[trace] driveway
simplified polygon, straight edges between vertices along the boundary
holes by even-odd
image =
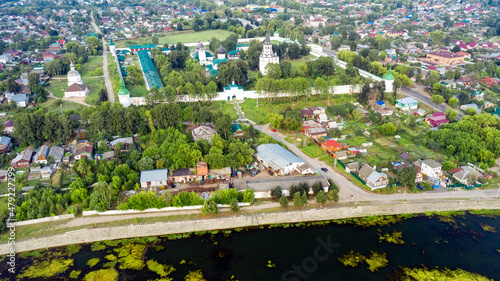
[[[108,60],[106,44],[104,37],[102,38],[103,46],[103,71],[107,93],[108,93],[108,99],[112,104],[115,102],[115,98],[112,85],[109,74],[108,67]],[[95,33],[101,33],[100,29],[96,26],[95,20],[93,16],[93,11],[91,14],[92,22],[93,28],[94,26]]]

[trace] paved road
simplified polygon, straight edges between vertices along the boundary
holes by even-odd
[[[319,171],[327,177],[332,179],[340,188],[340,202],[363,201],[372,201],[385,202],[389,203],[404,200],[419,201],[426,200],[464,198],[473,198],[477,199],[484,198],[492,198],[498,196],[498,189],[476,190],[468,191],[460,189],[453,191],[445,190],[442,187],[443,192],[429,192],[413,194],[406,193],[400,194],[379,194],[371,193],[359,188],[342,175],[334,170],[332,167],[328,167],[324,162],[311,158],[300,150],[297,146],[286,141],[285,136],[278,132],[273,132],[270,130],[268,125],[256,125],[255,128],[260,131],[270,136],[284,144],[295,154],[306,162],[311,167],[315,170]],[[319,170],[323,167],[327,168],[328,172],[323,172]]]
[[[446,110],[449,106],[448,105],[443,103],[443,104],[438,105],[432,102],[427,94],[424,93],[419,90],[415,90],[405,87],[401,87],[401,92],[406,95],[410,96],[416,99],[421,102],[422,102],[435,109],[442,112],[446,112]],[[458,119],[462,118],[464,116],[464,112],[458,111]]]
[[[107,93],[108,93],[108,100],[113,104],[115,101],[115,96],[113,90],[112,84],[110,78],[108,68],[108,60],[106,44],[104,37],[102,38],[103,46],[103,71]],[[98,27],[95,22],[95,20],[93,16],[93,11],[91,14],[92,22],[92,24],[96,33],[101,33],[100,29]]]

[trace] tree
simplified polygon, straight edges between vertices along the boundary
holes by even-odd
[[[471,116],[476,115],[477,112],[476,111],[474,108],[468,108],[465,110],[465,114]]]
[[[219,82],[224,86],[234,83],[243,86],[246,82],[248,78],[247,77],[248,70],[250,69],[248,62],[239,59],[235,60],[229,60],[226,62],[220,64],[217,73],[217,77]]]
[[[316,200],[320,205],[321,207],[321,205],[326,203],[327,199],[326,192],[325,194],[324,190],[320,190],[316,196]]]
[[[34,85],[38,85],[39,83],[39,74],[35,73],[36,72],[31,72],[30,74],[29,72],[28,79],[29,83],[32,88]]]
[[[340,200],[339,199],[338,190],[332,189],[330,189],[327,194],[327,196],[328,200],[333,201],[336,203]]]
[[[279,64],[275,63],[270,63],[266,65],[267,75],[268,77],[272,79],[277,80],[282,78],[282,72],[281,67]]]
[[[98,39],[98,38],[94,36],[90,36],[85,39],[85,41],[87,44],[87,49],[90,55],[101,55],[102,53],[102,41]]]
[[[444,102],[444,97],[440,95],[432,95],[431,100],[433,102],[438,105]]]
[[[238,204],[238,199],[236,198],[232,198],[230,202],[230,206],[231,212],[235,213],[239,211],[240,208]]]
[[[293,200],[294,206],[298,207],[302,205],[302,201],[300,192],[295,192],[293,196]]]
[[[301,198],[301,202],[304,207],[307,203],[308,201],[308,199],[307,192],[303,192],[305,193],[302,193]]]
[[[143,85],[144,83],[144,81],[141,69],[137,66],[132,64],[127,67],[127,79],[131,84],[136,85]]]
[[[280,114],[274,113],[270,113],[268,114],[267,114],[266,118],[270,123],[271,127],[275,128],[273,129],[281,128],[282,124],[283,124],[284,116]]]
[[[312,186],[313,193],[316,195],[322,190],[323,190],[323,188],[320,181],[316,181],[318,182],[315,182]]]
[[[360,111],[362,110],[357,109],[355,110],[354,110],[351,114],[354,121],[360,121],[364,118],[364,114]]]
[[[397,178],[399,181],[403,186],[414,187],[416,186],[415,180],[416,178],[416,172],[415,168],[411,166],[407,166],[397,170]]]
[[[461,51],[461,47],[459,45],[455,45],[451,50],[451,52],[456,53]]]
[[[453,110],[452,109],[448,107],[445,114],[447,118],[450,122],[453,121],[455,121],[458,116],[458,112]]]
[[[287,197],[286,197],[283,193],[279,199],[279,202],[282,208],[287,208],[289,204],[289,201]]]
[[[453,97],[452,97],[448,100],[448,104],[452,107],[456,107],[458,104],[459,100],[457,98]]]
[[[380,133],[383,135],[388,136],[392,136],[396,133],[397,129],[395,125],[391,122],[389,122],[382,125],[381,125],[380,129]]]
[[[271,189],[271,196],[276,199],[278,199],[283,196],[282,190],[280,186],[276,186],[275,188]]]

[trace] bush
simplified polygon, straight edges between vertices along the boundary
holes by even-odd
[[[323,190],[322,185],[320,181],[316,181],[318,182],[315,182],[312,186],[313,193],[316,195],[322,190]]]
[[[271,192],[271,197],[272,197],[278,200],[279,199],[282,197],[282,190],[280,186],[276,186],[275,188],[271,189],[270,194]]]
[[[287,208],[289,203],[289,202],[288,198],[284,195],[283,195],[279,198],[279,202],[282,208]]]

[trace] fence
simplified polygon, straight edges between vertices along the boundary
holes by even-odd
[[[35,224],[47,222],[73,218],[75,217],[74,214],[68,214],[64,215],[54,216],[49,217],[45,217],[43,218],[30,220],[15,222],[15,226],[19,226]]]
[[[359,177],[358,175],[353,172],[350,172],[350,174],[360,181],[362,184],[366,185],[366,182]]]

